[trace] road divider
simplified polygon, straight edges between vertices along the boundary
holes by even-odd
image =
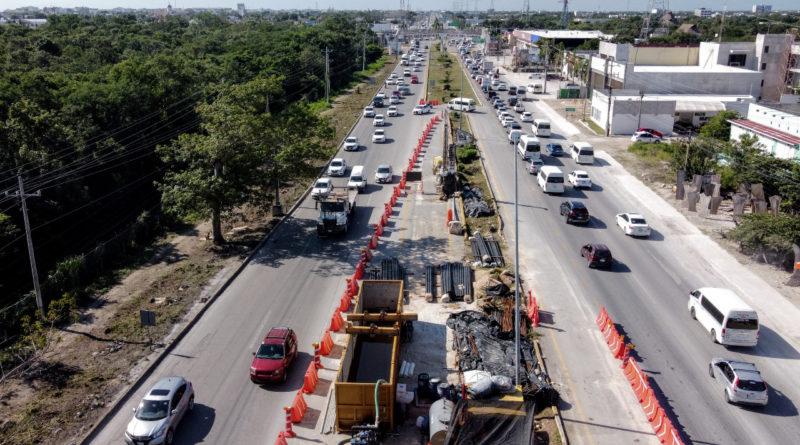
[[[677,430],[672,423],[667,414],[659,402],[648,382],[648,377],[642,370],[638,363],[630,355],[633,345],[625,343],[625,336],[619,334],[606,310],[602,307],[596,319],[596,323],[604,337],[606,342],[615,358],[622,360],[623,373],[629,382],[634,393],[654,431],[660,443],[672,445],[684,445]]]
[[[304,384],[302,388],[302,392],[306,394],[310,394],[314,392],[316,386],[319,380],[317,369],[314,362],[311,362],[304,376]]]
[[[323,355],[328,356],[332,350],[334,344],[329,330],[326,330],[322,337],[320,344],[320,353]]]
[[[306,411],[308,406],[304,398],[301,390],[298,390],[295,397],[291,407],[291,414],[290,418],[292,423],[299,423],[301,422]]]

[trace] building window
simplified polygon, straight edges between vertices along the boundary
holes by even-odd
[[[766,70],[766,63],[762,63],[761,65],[761,69],[762,71]]]
[[[764,85],[764,80],[762,79],[760,83],[760,86],[763,87]]]
[[[764,53],[768,53],[769,51],[769,46],[765,46],[764,49]]]
[[[728,66],[741,67],[747,66],[746,65],[746,54],[730,54],[729,57]]]

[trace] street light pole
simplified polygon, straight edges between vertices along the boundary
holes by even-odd
[[[518,172],[517,157],[513,148],[510,152],[514,160],[514,208],[515,258],[515,299],[514,321],[515,337],[515,385],[520,386],[520,328],[519,299],[520,289],[519,284],[520,280],[519,271],[519,228],[518,205]]]

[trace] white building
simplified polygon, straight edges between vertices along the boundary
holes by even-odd
[[[712,11],[703,7],[699,8],[694,11],[694,15],[697,16],[705,18],[710,18],[712,15]]]
[[[746,119],[730,120],[731,126],[731,140],[739,140],[742,134],[747,134],[756,137],[763,150],[768,152],[778,158],[800,160],[800,104],[750,104]]]
[[[719,112],[725,110],[735,110],[743,114],[747,112],[747,106],[756,100],[751,96],[659,94],[641,94],[637,91],[625,90],[612,91],[610,104],[608,90],[594,90],[592,97],[591,118],[595,123],[607,131],[609,135],[632,134],[639,128],[652,128],[668,136],[672,134],[674,124],[680,122],[699,127]]]
[[[763,4],[759,5],[753,5],[752,8],[752,13],[762,13],[771,12],[772,10],[772,6],[770,5],[766,5]]]

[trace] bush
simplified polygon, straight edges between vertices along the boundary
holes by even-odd
[[[739,225],[726,233],[726,237],[739,242],[741,251],[746,254],[761,254],[767,256],[789,258],[788,265],[783,261],[782,267],[791,267],[792,249],[792,243],[800,243],[800,218],[783,214],[776,216],[769,214],[743,214]]]
[[[477,149],[469,145],[458,148],[456,152],[457,161],[462,164],[468,164],[473,161],[478,159],[478,154]]]

